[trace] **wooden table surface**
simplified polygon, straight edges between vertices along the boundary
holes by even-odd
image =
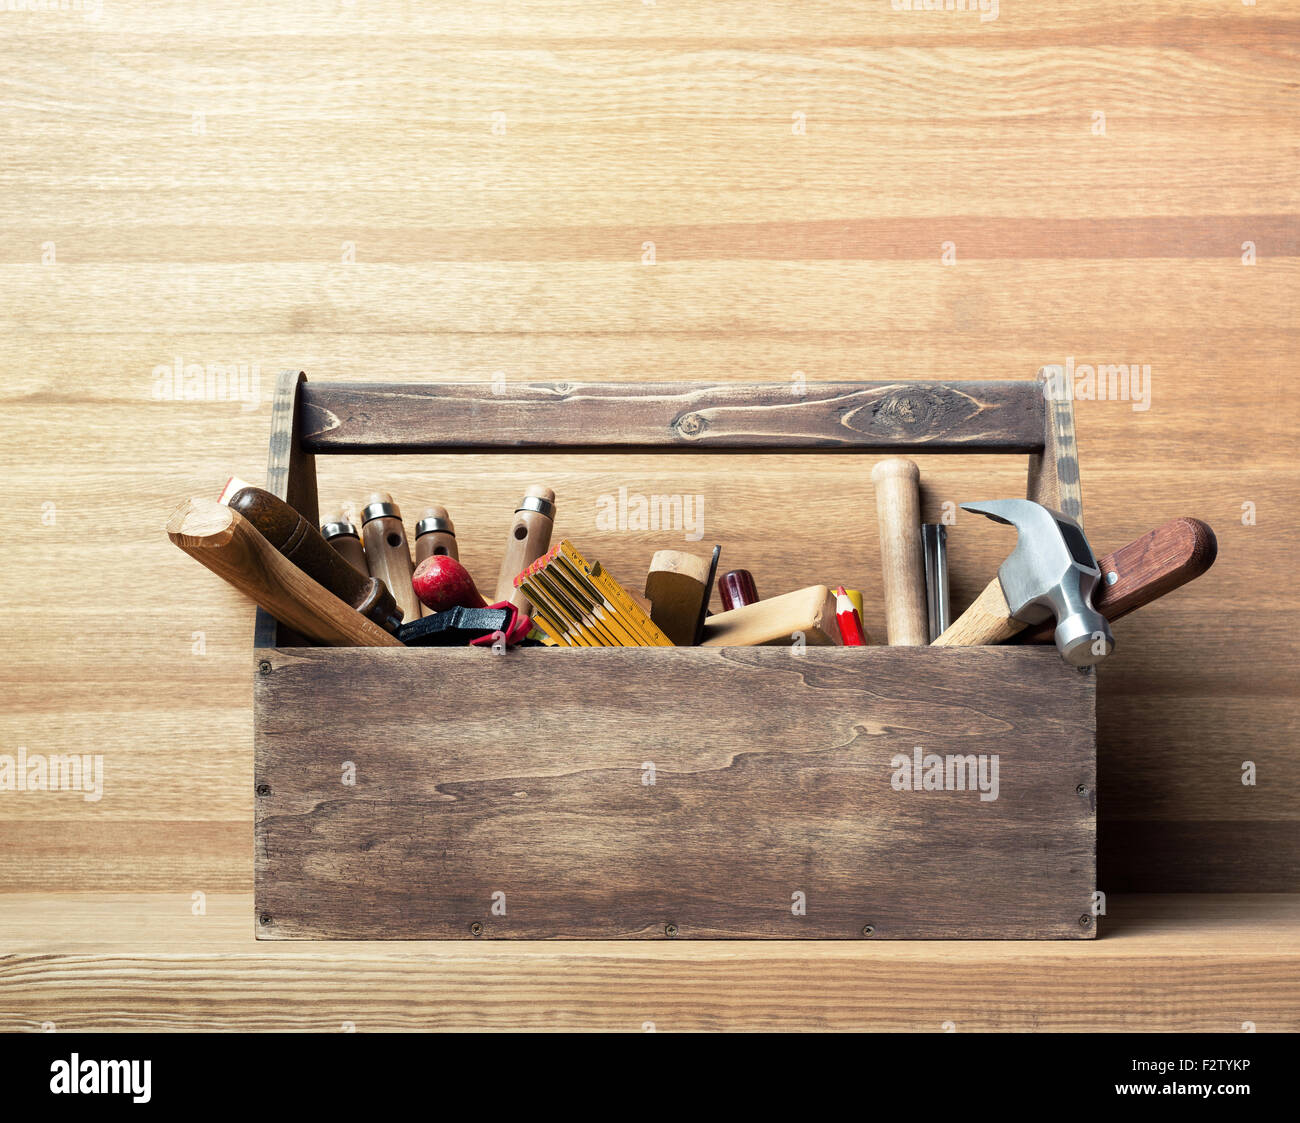
[[[1300,879],[1293,525],[1300,418],[1288,371],[1300,341],[1299,4],[1241,0],[1000,4],[996,17],[860,3],[629,2],[172,4],[109,0],[89,11],[0,11],[0,339],[0,468],[6,487],[5,563],[12,603],[0,635],[0,752],[102,754],[104,796],[0,791],[0,1027],[397,1027],[788,1028],[790,986],[810,987],[808,1024],[829,1027],[1143,1028],[1300,1027],[1295,919]],[[518,382],[1032,378],[1046,363],[1135,367],[1112,398],[1076,402],[1086,525],[1100,553],[1177,514],[1204,518],[1219,532],[1220,558],[1208,576],[1117,626],[1118,652],[1099,674],[1100,884],[1118,903],[1099,940],[1079,945],[402,945],[265,946],[252,940],[251,607],[166,542],[162,523],[181,499],[216,494],[229,473],[261,480],[275,372],[301,368],[312,380]],[[702,537],[771,592],[829,579],[866,589],[868,629],[883,634],[869,457],[499,456],[321,460],[324,509],[390,489],[411,521],[428,501],[450,507],[470,572],[490,586],[514,502],[534,478],[556,487],[562,532],[634,584],[654,548],[691,548],[688,535],[602,529],[600,498],[635,493],[704,496]],[[966,499],[1024,493],[1022,457],[921,457],[927,519]],[[1004,528],[964,515],[950,533],[955,604],[972,599],[1008,548]],[[172,370],[242,370],[249,400],[174,400]],[[975,964],[957,996],[936,964]]]

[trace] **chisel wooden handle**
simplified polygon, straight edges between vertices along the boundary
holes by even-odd
[[[925,646],[928,642],[928,621],[920,524],[919,471],[915,463],[907,458],[889,458],[876,464],[872,472],[876,498],[882,561],[883,590],[888,642],[890,646]]]
[[[549,548],[555,510],[555,493],[550,487],[535,485],[528,488],[516,511],[511,526],[495,592],[495,602],[512,601],[521,613],[531,614],[531,603],[521,590],[515,587],[514,579],[534,561],[541,557]]]
[[[338,553],[361,575],[369,577],[365,556],[359,533],[354,525],[341,514],[332,520],[322,524],[321,531],[322,535],[334,550]]]
[[[280,622],[311,639],[331,646],[404,646],[398,639],[339,599],[286,558],[235,509],[212,501],[194,498],[184,504],[169,518],[166,529],[171,542],[247,595]]]
[[[444,555],[458,561],[458,547],[453,523],[446,508],[435,505],[425,508],[416,527],[415,560],[416,567],[429,556]]]
[[[391,495],[385,492],[375,492],[369,498],[362,514],[365,555],[370,574],[385,583],[395,599],[404,621],[408,622],[421,618],[422,610],[421,605],[412,588],[411,581],[414,567],[400,512]]]
[[[360,573],[331,545],[314,525],[289,504],[261,488],[244,486],[225,499],[226,504],[249,521],[270,544],[309,576],[352,607],[385,629],[395,633],[402,622],[394,598],[383,582],[367,574]]]
[[[453,523],[446,509],[436,504],[425,508],[416,526],[415,551],[414,565],[417,570],[422,562],[432,556],[446,556],[458,561],[458,547]],[[433,610],[426,604],[422,604],[421,611],[424,617],[431,615]]]
[[[1103,576],[1093,595],[1094,606],[1109,622],[1118,619],[1198,577],[1211,567],[1217,556],[1217,539],[1211,527],[1200,520],[1185,517],[1173,519],[1097,562]],[[1019,638],[1026,642],[1052,642],[1055,623],[1050,621],[1026,630]]]

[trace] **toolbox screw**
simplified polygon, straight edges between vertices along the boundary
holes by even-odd
[[[483,927],[482,923],[477,921],[470,924],[470,931],[472,935],[477,936],[481,935],[483,931]]]
[[[873,925],[865,925],[862,930],[862,935],[869,938],[873,936],[875,930]]]
[[[1106,574],[1106,579],[1107,585],[1113,585],[1118,582],[1119,576],[1116,571],[1112,571]]]
[[[664,930],[667,937],[672,938],[678,936],[678,927],[674,924],[667,924]]]
[[[271,793],[271,789],[269,785],[265,783],[259,783],[256,788],[256,794],[260,796],[266,796]]]
[[[271,674],[272,667],[271,663],[266,660],[259,661],[259,672],[263,675]]]
[[[269,926],[272,920],[271,913],[264,912],[259,915],[259,923],[263,926]]]
[[[1086,794],[1087,790],[1086,786],[1081,783],[1077,785],[1075,790],[1077,795],[1082,795]]]
[[[1087,914],[1082,914],[1079,918],[1079,926],[1085,928],[1090,927],[1093,919]]]

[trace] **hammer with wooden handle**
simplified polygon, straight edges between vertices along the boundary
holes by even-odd
[[[193,499],[181,505],[165,526],[171,542],[248,596],[279,621],[307,637],[331,646],[404,646],[398,639],[337,597],[286,558],[235,509],[209,500]]]
[[[1028,625],[1055,618],[1054,642],[1067,662],[1080,668],[1094,665],[1110,655],[1115,643],[1107,622],[1091,601],[1101,573],[1079,522],[1026,498],[962,504],[962,508],[1016,527],[1018,542],[991,582],[961,617],[933,642],[932,646],[968,646],[1001,643]]]
[[[1183,517],[1172,519],[1097,562],[1103,578],[1093,595],[1094,606],[1109,621],[1115,621],[1198,577],[1211,567],[1217,556],[1217,539],[1211,527],[1199,519]],[[1049,621],[1026,630],[1015,637],[1015,642],[1052,642],[1054,623]]]
[[[919,471],[916,464],[908,458],[890,458],[877,463],[872,470],[876,499],[882,560],[883,591],[886,615],[888,644],[892,646],[925,646],[929,641],[924,567],[920,527]]]

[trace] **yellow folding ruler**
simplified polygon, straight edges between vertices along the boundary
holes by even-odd
[[[560,646],[581,647],[623,646],[675,646],[627,592],[598,562],[588,563],[568,540],[562,540],[515,578],[514,583],[533,603],[533,618],[537,625]]]

